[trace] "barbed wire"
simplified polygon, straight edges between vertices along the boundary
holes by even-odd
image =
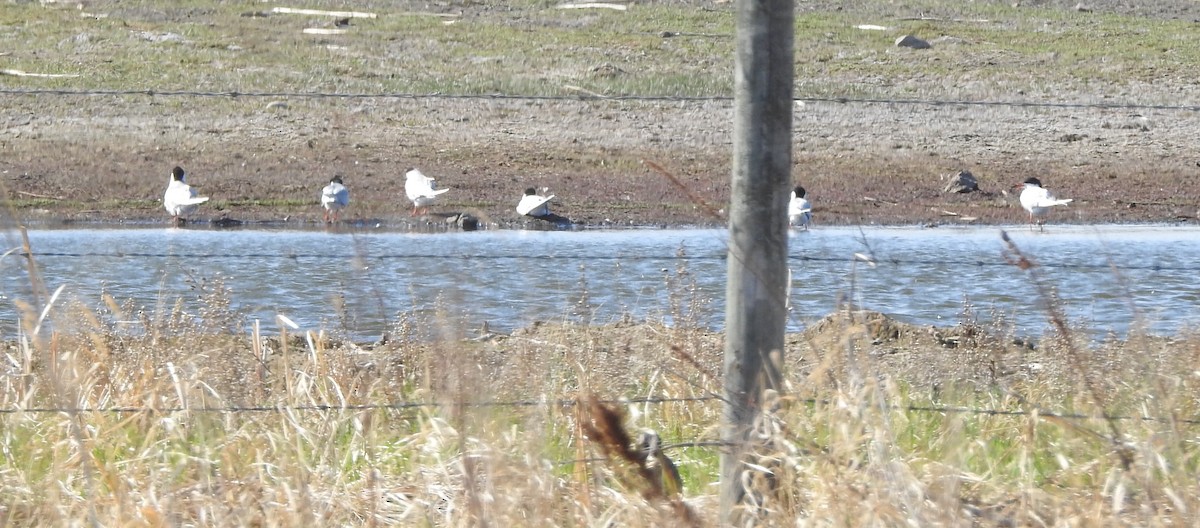
[[[424,253],[362,254],[276,253],[175,253],[153,252],[41,252],[34,251],[32,258],[107,258],[130,259],[173,258],[193,260],[212,259],[256,260],[273,259],[351,260],[355,259],[372,260],[449,260],[526,260],[593,261],[727,261],[727,254],[699,255],[590,255],[463,254],[456,255]],[[857,255],[848,257],[832,256],[790,255],[787,260],[795,262],[812,262],[845,263],[856,261],[875,265],[906,266],[1006,267],[1014,265],[999,258],[995,260],[971,259],[950,260],[944,259],[921,259],[878,257],[865,259]],[[1200,272],[1200,265],[1167,265],[1155,263],[1141,264],[1123,264],[1104,262],[1039,262],[1038,267],[1058,269],[1101,269],[1131,271],[1179,271]],[[31,255],[21,251],[15,251],[14,256],[25,258]]]
[[[427,99],[504,100],[599,101],[698,102],[730,102],[734,99],[729,96],[630,95],[607,96],[596,94],[558,95],[534,95],[493,93],[487,94],[468,94],[387,92],[367,93],[264,91],[250,91],[246,92],[232,91],[159,90],[114,89],[110,90],[36,89],[0,88],[0,95],[63,96],[147,96],[215,98],[239,98],[378,99],[401,99],[420,100]]]
[[[141,406],[85,407],[74,408],[60,407],[0,408],[0,414],[10,414],[29,413],[33,414],[78,413],[131,414],[136,413],[166,414],[184,412],[209,413],[264,413],[294,411],[308,411],[321,412],[367,410],[414,410],[428,408],[458,407],[465,408],[522,407],[540,407],[553,405],[563,407],[570,407],[579,404],[577,399],[561,399],[552,401],[542,400],[523,400],[480,402],[396,402],[373,404],[354,404],[336,405],[332,404],[221,406],[182,406],[160,407]],[[655,404],[697,402],[719,400],[718,396],[699,396],[695,397],[648,397],[621,399],[599,400],[602,404]]]
[[[91,414],[95,413],[114,414],[170,414],[186,412],[197,413],[263,413],[392,410],[413,410],[437,408],[463,408],[536,407],[574,407],[581,403],[576,399],[528,400],[465,402],[397,402],[373,404],[333,404],[221,406],[182,406],[160,407],[145,406],[0,408],[0,414]],[[953,414],[965,414],[985,416],[1032,416],[1077,421],[1113,420],[1200,425],[1200,419],[1175,418],[1123,415],[1101,415],[1006,409],[983,409],[959,406],[914,405],[882,405],[882,410],[922,413]],[[724,400],[719,395],[687,397],[646,397],[599,400],[600,403],[626,405],[680,403],[701,403]],[[832,401],[816,398],[795,399],[798,404],[813,405],[830,405]],[[709,442],[695,442],[699,445]]]
[[[130,96],[228,98],[393,99],[497,100],[594,102],[599,101],[684,102],[732,102],[734,98],[728,95],[683,96],[679,95],[641,95],[637,94],[619,95],[586,94],[562,95],[508,94],[501,93],[479,94],[419,93],[396,92],[358,93],[283,91],[217,91],[130,89],[90,89],[0,88],[0,96]],[[888,105],[947,106],[1119,110],[1200,111],[1200,105],[1117,102],[1081,102],[927,99],[873,97],[798,95],[792,98],[796,102],[859,105],[881,104]]]
[[[889,410],[902,410],[912,412],[925,412],[951,414],[961,414],[1003,416],[1033,416],[1076,421],[1108,421],[1106,420],[1151,422],[1164,423],[1177,423],[1189,425],[1200,425],[1200,419],[1184,419],[1142,416],[1118,415],[1093,415],[1078,413],[1062,413],[1046,412],[1041,410],[1035,411],[992,409],[978,409],[969,407],[908,405],[901,407],[884,406]]]

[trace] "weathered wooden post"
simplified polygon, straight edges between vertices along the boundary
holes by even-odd
[[[726,400],[721,435],[726,447],[721,460],[720,511],[723,525],[737,525],[745,492],[741,481],[751,426],[760,409],[762,390],[778,389],[786,326],[785,294],[787,277],[787,227],[786,210],[790,185],[793,82],[794,0],[738,0],[736,8],[736,52],[734,74],[735,101],[732,176],[732,202],[730,207],[724,376]]]

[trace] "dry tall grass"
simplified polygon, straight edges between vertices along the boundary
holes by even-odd
[[[268,321],[247,332],[220,282],[207,284],[205,310],[188,314],[179,303],[151,313],[108,299],[104,307],[72,305],[49,291],[23,306],[20,335],[7,339],[0,384],[0,526],[204,526],[715,526],[721,339],[689,322],[706,304],[689,289],[686,268],[668,277],[672,324],[552,322],[478,340],[423,339],[415,329],[443,323],[439,316],[400,315],[387,342],[360,346],[319,332]],[[761,444],[743,484],[750,489],[749,518],[761,526],[1192,526],[1200,504],[1196,474],[1200,339],[1137,337],[1087,350],[1066,328],[1036,349],[1015,345],[990,328],[956,329],[963,338],[903,342],[908,354],[925,365],[899,368],[884,356],[909,330],[849,310],[789,340],[788,392],[773,395],[755,430]]]

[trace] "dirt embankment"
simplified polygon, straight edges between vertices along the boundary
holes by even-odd
[[[29,205],[16,211],[24,219],[61,218],[88,221],[166,221],[159,202],[170,168],[181,164],[212,203],[202,209],[198,219],[318,222],[317,192],[334,173],[344,176],[353,199],[344,219],[414,225],[403,189],[403,172],[414,165],[452,189],[434,212],[469,212],[500,228],[526,223],[512,210],[525,187],[544,187],[558,196],[553,209],[576,222],[596,226],[649,225],[720,225],[729,196],[730,110],[728,103],[668,104],[593,102],[443,101],[376,101],[349,108],[312,101],[293,102],[285,109],[267,109],[267,101],[251,101],[238,116],[197,111],[167,117],[145,115],[145,100],[109,102],[46,98],[7,110],[0,170],[8,199]],[[1194,221],[1197,213],[1200,128],[1177,114],[1138,117],[1100,112],[1082,116],[1045,109],[974,109],[813,103],[795,108],[794,179],[809,188],[817,225],[849,224],[1018,223],[1025,219],[1009,187],[1034,174],[1058,195],[1076,200],[1051,218],[1051,222],[1078,223]],[[945,178],[965,168],[980,180],[981,193],[944,194]],[[640,163],[650,159],[670,169],[687,191]],[[93,107],[46,111],[46,102]]]

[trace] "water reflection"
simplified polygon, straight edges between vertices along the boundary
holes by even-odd
[[[223,283],[234,308],[269,324],[279,312],[307,328],[325,328],[363,338],[377,336],[403,313],[437,314],[440,326],[429,333],[460,333],[487,321],[493,329],[513,329],[541,320],[569,319],[605,323],[625,317],[673,320],[676,316],[719,329],[723,321],[726,236],[721,230],[559,231],[501,231],[422,234],[238,230],[142,229],[32,231],[29,236],[48,289],[65,285],[64,297],[97,309],[103,292],[161,316],[179,300],[191,314],[205,309],[201,298]],[[918,324],[953,325],[969,310],[984,323],[1003,319],[1023,333],[1040,333],[1048,327],[1039,292],[1028,273],[1006,264],[998,228],[821,228],[791,236],[789,265],[793,273],[792,331],[833,310],[841,299]],[[1126,331],[1137,313],[1158,333],[1170,333],[1197,322],[1200,230],[1175,227],[1054,228],[1043,234],[1012,228],[1014,242],[1041,265],[1038,269],[1071,318],[1097,334]],[[6,336],[15,331],[13,300],[33,298],[23,258],[12,253],[0,260],[0,285],[6,309],[0,316]]]

